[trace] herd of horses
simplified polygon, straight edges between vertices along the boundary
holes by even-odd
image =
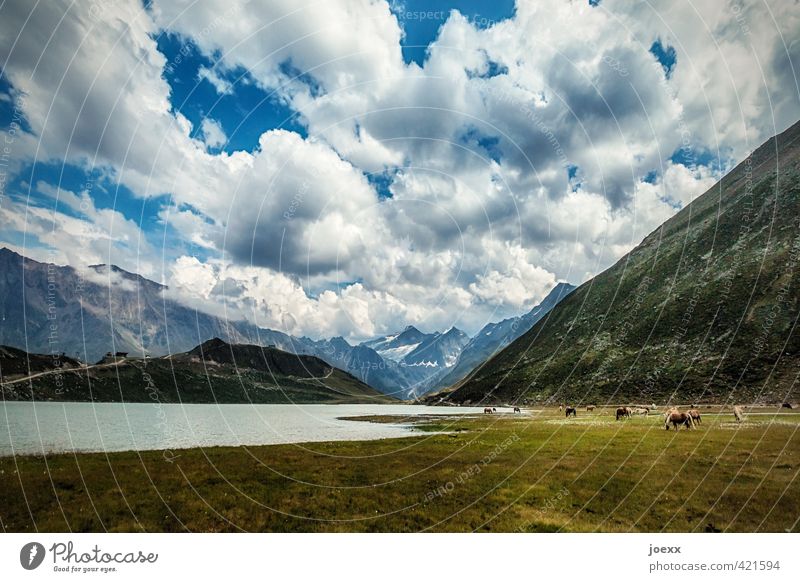
[[[485,407],[483,411],[485,415],[486,414],[492,414],[497,412],[497,409],[493,407]],[[521,409],[516,406],[512,409],[514,413],[521,413]]]
[[[694,428],[702,423],[701,413],[695,405],[691,405],[688,411],[684,412],[673,406],[664,412],[664,428],[669,431],[670,425],[676,430],[683,426],[688,429]],[[647,416],[658,408],[654,404],[650,406],[619,406],[615,412],[615,421],[628,419],[635,415]],[[560,412],[565,412],[566,418],[577,417],[577,407],[569,405],[562,404],[558,406]],[[733,406],[733,413],[737,423],[741,423],[744,418],[741,406]],[[483,414],[492,414],[497,412],[496,407],[484,407]],[[586,411],[591,412],[596,409],[596,405],[586,405]],[[515,405],[512,412],[521,414],[521,409]]]
[[[699,409],[693,404],[688,411],[683,412],[674,407],[669,408],[664,414],[664,425],[666,430],[669,430],[671,424],[676,431],[682,426],[691,429],[702,423],[702,418]],[[615,418],[617,421],[630,418],[635,415],[639,415],[648,416],[652,410],[658,409],[654,403],[652,406],[637,406],[633,407],[625,406],[618,407],[615,412]],[[566,418],[573,417],[577,417],[577,411],[576,407],[564,404],[559,405],[559,412],[565,412]],[[733,407],[733,413],[737,423],[741,423],[744,419],[742,408],[738,405]],[[596,405],[586,405],[586,412],[595,411]],[[519,408],[515,407],[514,412],[520,412]]]

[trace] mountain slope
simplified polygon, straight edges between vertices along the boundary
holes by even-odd
[[[71,401],[180,403],[390,403],[396,401],[380,393],[349,374],[331,366],[316,357],[292,354],[281,350],[251,345],[229,344],[215,337],[187,352],[159,358],[106,358],[100,363],[86,367],[64,366],[57,370],[49,368],[29,377],[26,370],[17,369],[17,374],[3,372],[1,390],[4,400]],[[24,358],[34,362],[51,357],[24,353]]]
[[[8,346],[0,345],[0,378],[14,376],[25,376],[57,369],[67,369],[81,367],[81,362],[59,353],[51,354],[29,354],[23,350]]]
[[[443,387],[453,385],[465,377],[482,363],[491,358],[494,354],[529,330],[554,307],[576,287],[567,283],[558,283],[542,301],[529,312],[521,316],[507,319],[500,322],[487,324],[476,334],[462,350],[453,368],[437,382],[437,386]]]
[[[800,123],[765,143],[712,188],[670,219],[615,265],[573,291],[548,316],[443,397],[452,401],[544,401],[550,399],[575,402],[695,400],[782,401],[791,397],[799,370],[797,330],[800,242]]]
[[[0,328],[0,343],[39,352],[65,352],[70,356],[93,362],[109,351],[124,351],[140,355],[147,353],[159,355],[187,350],[212,337],[222,337],[238,343],[246,342],[256,329],[243,333],[235,324],[184,306],[163,296],[164,286],[113,266],[98,265],[91,267],[87,273],[81,273],[71,267],[40,263],[3,248],[0,252],[0,305],[2,321]]]

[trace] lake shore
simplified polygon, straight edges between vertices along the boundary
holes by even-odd
[[[615,422],[606,409],[567,420],[555,409],[538,413],[418,418],[419,436],[410,438],[178,450],[166,455],[161,451],[0,457],[0,522],[5,531],[310,531],[403,532],[420,531],[798,531],[800,448],[800,413],[753,414],[738,426],[728,414],[707,414],[698,430],[664,431],[660,417],[650,416]]]

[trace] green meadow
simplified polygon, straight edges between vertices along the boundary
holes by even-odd
[[[0,524],[4,531],[181,531],[350,532],[484,531],[506,532],[607,531],[612,532],[799,531],[800,508],[800,413],[769,408],[750,410],[740,425],[728,410],[703,409],[703,422],[696,430],[665,431],[660,414],[615,421],[611,407],[590,412],[579,410],[577,418],[566,420],[557,409],[524,410],[522,414],[498,414],[462,417],[434,416],[415,420],[419,435],[403,439],[249,447],[226,447],[172,451],[77,454],[0,458]],[[412,423],[412,419],[376,417],[367,421]]]

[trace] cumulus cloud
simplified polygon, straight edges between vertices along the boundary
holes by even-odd
[[[0,9],[5,27],[22,31],[18,38],[0,37],[4,75],[14,88],[30,131],[16,137],[15,168],[38,160],[72,164],[101,173],[140,197],[160,200],[159,224],[185,242],[166,250],[167,278],[178,296],[292,333],[364,337],[413,323],[432,330],[457,324],[472,332],[485,323],[529,309],[561,279],[578,284],[610,265],[661,223],[713,184],[723,170],[766,138],[798,120],[798,14],[786,4],[745,2],[720,7],[689,4],[665,7],[609,1],[599,4],[519,1],[514,17],[481,29],[454,10],[444,22],[423,66],[402,62],[401,29],[387,2],[363,0],[300,3],[280,0],[139,3],[133,0],[105,5],[7,2]],[[172,64],[158,49],[156,38],[166,32],[192,43],[215,64],[198,72],[228,99],[237,94],[225,73],[239,71],[297,113],[309,136],[266,127],[254,151],[218,151],[228,138],[220,123],[208,117],[197,127],[174,109],[163,71]],[[52,202],[27,208],[18,198],[0,208],[8,231],[31,232],[44,244],[64,249],[65,260],[78,263],[102,256],[129,269],[154,273],[162,258],[134,218],[95,203],[90,192],[58,191],[44,181],[35,188]],[[680,164],[670,158],[681,147],[690,152],[707,151],[718,161],[704,165]],[[650,48],[656,40],[675,50],[676,63],[668,77]]]
[[[203,135],[203,141],[208,147],[214,149],[224,145],[227,140],[224,130],[218,122],[210,118],[204,118],[201,124],[201,131]]]

